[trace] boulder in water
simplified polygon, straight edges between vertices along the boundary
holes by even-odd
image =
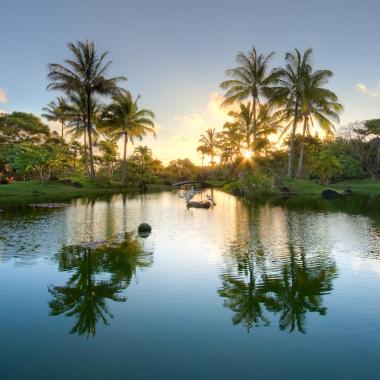
[[[141,223],[138,227],[138,233],[140,237],[148,237],[152,230],[152,227],[147,223]]]
[[[321,194],[322,198],[327,199],[333,199],[337,198],[339,194],[334,190],[332,189],[326,189],[321,192]]]

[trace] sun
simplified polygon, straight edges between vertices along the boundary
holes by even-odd
[[[243,154],[244,158],[248,159],[251,158],[251,152],[247,150],[245,150]]]

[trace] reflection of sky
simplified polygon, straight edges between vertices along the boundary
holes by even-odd
[[[5,305],[0,316],[0,332],[2,339],[0,355],[7,364],[4,368],[20,372],[20,360],[36,374],[50,374],[64,362],[63,377],[75,368],[81,373],[82,364],[102,352],[102,363],[95,361],[86,373],[103,378],[117,378],[118,365],[109,367],[103,363],[122,363],[132,376],[138,369],[146,378],[165,370],[161,366],[176,362],[171,368],[174,378],[193,378],[220,373],[218,379],[236,374],[245,378],[265,372],[272,378],[291,373],[301,375],[309,372],[316,378],[326,378],[319,368],[334,374],[334,378],[345,378],[341,373],[368,374],[377,364],[373,347],[380,337],[379,332],[379,237],[373,221],[365,216],[354,216],[339,212],[334,213],[290,210],[284,207],[254,204],[249,208],[233,196],[215,191],[216,206],[211,210],[193,209],[187,210],[182,199],[170,192],[126,199],[115,195],[111,203],[101,200],[94,202],[78,199],[65,209],[28,211],[17,215],[1,214],[0,235],[4,237],[0,242],[0,304]],[[70,317],[48,318],[47,303],[49,299],[47,285],[64,283],[70,274],[57,272],[57,264],[53,257],[61,247],[92,239],[101,240],[136,229],[140,222],[149,222],[153,228],[153,234],[142,243],[155,255],[152,267],[137,270],[137,275],[126,292],[128,299],[126,303],[109,303],[113,318],[108,326],[99,326],[96,337],[90,341],[79,340],[67,334],[72,325]],[[306,335],[279,331],[275,322],[268,328],[253,329],[249,335],[245,329],[231,324],[231,311],[223,307],[223,300],[216,291],[222,286],[220,274],[235,270],[233,248],[252,253],[262,250],[268,274],[277,275],[279,266],[289,260],[289,242],[294,246],[298,258],[302,247],[309,266],[323,270],[326,262],[336,264],[338,275],[332,280],[333,290],[322,296],[327,316],[309,312],[306,317]],[[150,357],[148,367],[143,361]],[[271,365],[275,356],[277,366]]]

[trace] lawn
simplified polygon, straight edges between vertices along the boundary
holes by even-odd
[[[88,178],[82,177],[80,178],[71,178],[72,182],[78,182],[83,186],[79,188],[70,183],[66,184],[61,181],[49,181],[45,182],[33,181],[17,182],[5,185],[0,185],[0,203],[23,201],[43,201],[47,200],[56,201],[84,195],[94,195],[111,193],[134,192],[139,190],[135,188],[129,187],[119,182],[97,179],[92,181]],[[149,185],[147,191],[153,191],[164,190],[165,186],[155,185]]]
[[[349,180],[338,182],[333,184],[325,185],[321,185],[313,181],[309,180],[303,180],[293,179],[291,180],[285,180],[284,185],[288,187],[291,192],[302,195],[307,195],[320,194],[323,190],[328,188],[333,189],[340,192],[346,189],[351,189],[353,193],[362,194],[380,194],[380,180],[371,180],[367,179],[361,180]]]

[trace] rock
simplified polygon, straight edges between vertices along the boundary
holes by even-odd
[[[232,194],[236,196],[240,197],[244,196],[244,194],[243,190],[242,190],[238,188],[234,188],[232,191]]]
[[[138,233],[140,237],[147,237],[151,233],[152,229],[150,225],[146,223],[141,223],[138,227]]]
[[[75,187],[78,188],[82,188],[83,186],[80,182],[76,181],[75,181],[71,184]]]
[[[280,192],[285,193],[290,193],[290,191],[288,187],[284,186],[283,185],[280,189]]]
[[[322,198],[327,199],[333,199],[337,198],[339,194],[334,190],[330,189],[326,189],[321,192],[321,194]]]
[[[2,209],[0,209],[0,213],[3,213],[5,211]]]

